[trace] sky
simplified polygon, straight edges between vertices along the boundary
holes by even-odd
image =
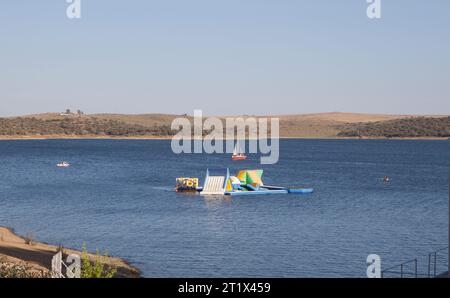
[[[263,115],[344,112],[402,114],[431,114],[450,115],[450,0],[381,0],[381,19],[369,19],[366,14],[367,0],[81,0],[81,19],[70,19],[66,17],[67,0],[10,0],[0,2],[0,116],[9,116],[80,109],[87,113],[121,113],[136,114],[149,113],[192,114],[196,108],[210,115]]]

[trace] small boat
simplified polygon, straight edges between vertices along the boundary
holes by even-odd
[[[70,167],[70,164],[68,162],[64,161],[59,163],[58,162],[57,167],[64,168]]]
[[[236,143],[233,153],[232,158],[232,160],[243,160],[247,159],[247,157],[243,151],[242,153],[241,147],[240,149],[239,143]]]

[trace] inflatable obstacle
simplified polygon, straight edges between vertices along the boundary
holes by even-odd
[[[229,176],[229,170],[227,169],[223,171],[219,170],[209,170],[208,168],[206,175],[204,185],[201,194],[206,195],[224,195],[225,193],[225,189],[226,181]]]
[[[198,183],[198,178],[177,178],[176,181],[176,185],[175,190],[181,192],[195,192],[199,190]]]
[[[281,194],[309,194],[315,191],[311,188],[289,188],[278,186],[273,186],[265,185],[262,180],[263,170],[242,170],[237,172],[236,176],[231,176],[228,168],[224,169],[207,169],[203,187],[198,187],[198,178],[178,178],[175,190],[179,192],[183,192],[194,191],[198,192],[202,195],[217,195],[240,196],[260,195]]]

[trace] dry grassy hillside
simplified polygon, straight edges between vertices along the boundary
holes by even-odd
[[[412,118],[406,118],[393,120],[372,122],[368,123],[349,123],[345,124],[340,127],[341,132],[337,135],[340,137],[353,137],[382,138],[404,138],[427,137],[431,137],[446,138],[450,137],[450,117],[441,117],[437,118],[425,117],[416,117]]]
[[[169,137],[177,132],[170,131],[171,122],[177,117],[186,117],[192,121],[192,117],[184,115],[151,114],[129,115],[120,114],[62,115],[55,113],[43,114],[9,118],[0,118],[0,134],[4,139],[8,136],[74,136],[79,137],[88,136],[93,137],[97,136],[108,137],[131,137],[135,136],[142,137]],[[408,137],[404,132],[405,123],[415,125],[413,136],[421,137],[420,131],[426,131],[423,137],[439,137],[446,134],[442,134],[443,121],[436,124],[436,120],[447,116],[426,116],[368,114],[346,113],[334,113],[271,116],[280,118],[280,137],[321,138],[352,137],[363,137],[367,135],[353,132],[356,128],[364,132],[370,137],[383,137],[383,128],[388,128],[387,137],[397,134],[395,129],[402,127],[403,132],[398,135]],[[421,126],[431,127],[441,131],[425,130],[421,129]],[[423,119],[419,121],[400,122],[397,126],[395,122],[408,120]],[[377,130],[377,134],[373,132],[372,127]],[[382,126],[383,122],[389,125]]]

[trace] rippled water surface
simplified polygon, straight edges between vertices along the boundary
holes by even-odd
[[[84,241],[90,249],[107,249],[111,254],[125,258],[149,277],[260,276],[276,277],[365,276],[367,254],[376,253],[382,257],[383,266],[393,265],[447,246],[448,236],[448,181],[449,143],[445,141],[317,140],[282,140],[279,164],[262,167],[256,154],[245,161],[232,162],[229,155],[176,155],[171,152],[170,141],[118,140],[40,140],[36,141],[0,141],[0,225],[13,227],[21,235],[31,230],[38,240],[80,249]],[[229,167],[233,172],[241,168],[263,168],[265,184],[298,187],[314,187],[316,192],[311,195],[283,195],[223,198],[204,198],[200,196],[177,194],[170,191],[176,177],[188,176],[204,178],[206,167]],[[63,159],[72,163],[71,168],[61,169],[54,166]],[[387,185],[380,178],[388,174],[393,180]]]

